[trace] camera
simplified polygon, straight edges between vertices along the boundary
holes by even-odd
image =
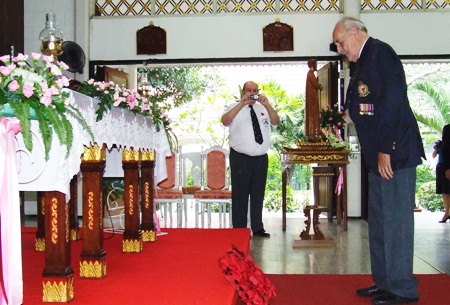
[[[442,141],[440,140],[438,140],[434,142],[435,146],[434,144],[433,149],[441,149],[442,147]]]
[[[259,95],[255,94],[254,95],[250,95],[250,99],[253,100],[259,100]]]

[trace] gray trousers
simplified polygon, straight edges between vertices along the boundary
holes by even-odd
[[[418,281],[413,275],[414,235],[414,217],[415,197],[416,167],[395,170],[393,179],[387,180],[375,174],[369,174],[369,235],[371,266],[373,279],[377,287],[403,297],[414,298],[418,297],[417,285]]]

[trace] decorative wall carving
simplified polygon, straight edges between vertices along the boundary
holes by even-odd
[[[263,28],[263,51],[293,51],[293,27],[287,24],[280,22],[277,18],[277,21],[268,25]]]
[[[162,28],[153,25],[151,22],[150,25],[140,29],[136,32],[137,38],[137,55],[144,54],[150,55],[157,54],[167,54],[167,48],[166,46],[167,42],[166,31]]]

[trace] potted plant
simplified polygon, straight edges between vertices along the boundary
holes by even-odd
[[[55,132],[61,144],[67,146],[67,155],[69,154],[73,140],[73,128],[67,116],[75,118],[88,132],[93,139],[92,132],[78,109],[69,103],[69,91],[62,90],[69,85],[68,78],[61,73],[68,68],[66,64],[57,61],[51,56],[46,56],[39,53],[31,53],[31,65],[27,62],[29,55],[20,54],[15,57],[5,55],[0,57],[0,80],[0,116],[14,116],[19,119],[25,147],[31,152],[33,147],[31,128],[31,119],[37,119],[44,146],[46,160],[48,160],[53,134]]]

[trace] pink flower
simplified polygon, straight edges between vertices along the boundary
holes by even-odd
[[[54,65],[53,63],[51,66],[50,64],[50,70],[53,75],[58,76],[62,75],[62,73],[58,66]]]
[[[12,92],[13,92],[17,91],[20,87],[19,83],[15,80],[14,80],[10,82],[8,86],[8,89]]]
[[[43,61],[45,61],[47,63],[52,63],[54,59],[52,56],[47,55],[43,55]]]
[[[5,76],[9,76],[14,69],[15,69],[15,65],[10,65],[6,66],[1,66],[0,69],[0,73],[4,75]]]
[[[34,89],[34,87],[33,86],[29,84],[25,84],[23,87],[23,93],[25,97],[29,98],[33,95]]]
[[[70,85],[69,80],[66,76],[63,75],[63,76],[55,81],[56,83],[59,87],[59,88],[68,87]]]
[[[39,84],[42,90],[42,91],[46,91],[48,88],[48,84],[45,82],[40,82]]]
[[[59,65],[61,65],[59,66],[63,68],[63,70],[68,70],[69,67],[66,63],[62,62],[58,62]]]
[[[51,93],[48,91],[46,91],[42,96],[40,99],[40,103],[44,104],[47,107],[52,104],[52,102]]]
[[[37,60],[39,60],[41,57],[42,56],[41,53],[32,52],[31,55],[32,59]]]
[[[15,57],[13,59],[14,62],[26,61],[28,59],[28,55],[25,55],[21,53],[20,53]]]
[[[0,57],[0,61],[4,62],[5,63],[9,63],[10,59],[10,56],[8,55],[4,55]]]

